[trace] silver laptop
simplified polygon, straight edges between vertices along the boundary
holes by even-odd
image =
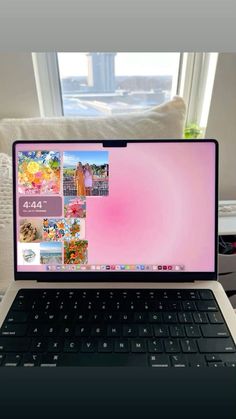
[[[212,140],[142,140],[114,141],[16,141],[13,146],[14,234],[14,263],[15,281],[10,286],[1,304],[0,317],[0,365],[5,366],[43,367],[84,366],[200,367],[236,366],[236,316],[222,287],[217,280],[217,220],[218,144]]]

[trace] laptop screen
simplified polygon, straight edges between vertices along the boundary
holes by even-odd
[[[215,268],[215,201],[216,197],[215,172],[216,146],[214,142],[190,142],[180,141],[143,142],[127,142],[125,147],[104,146],[98,142],[16,142],[15,147],[15,190],[16,208],[15,212],[16,268],[17,272],[52,272],[56,271],[79,272],[141,272],[154,271],[162,274],[184,272],[213,272]]]

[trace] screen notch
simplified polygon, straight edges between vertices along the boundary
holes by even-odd
[[[105,140],[104,142],[103,140],[103,144],[102,142],[104,148],[110,147],[111,149],[111,147],[116,148],[123,148],[127,147],[127,141],[125,140]]]

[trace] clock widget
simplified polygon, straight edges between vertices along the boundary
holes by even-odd
[[[53,216],[58,217],[62,216],[62,197],[37,197],[19,197],[19,215],[24,217],[27,216],[35,217],[46,216]]]

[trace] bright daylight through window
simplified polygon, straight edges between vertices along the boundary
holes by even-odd
[[[63,112],[64,116],[100,116],[125,112],[132,112],[158,105],[171,99],[177,92],[177,88],[180,64],[180,53],[95,53],[57,53],[58,65],[61,85]]]

